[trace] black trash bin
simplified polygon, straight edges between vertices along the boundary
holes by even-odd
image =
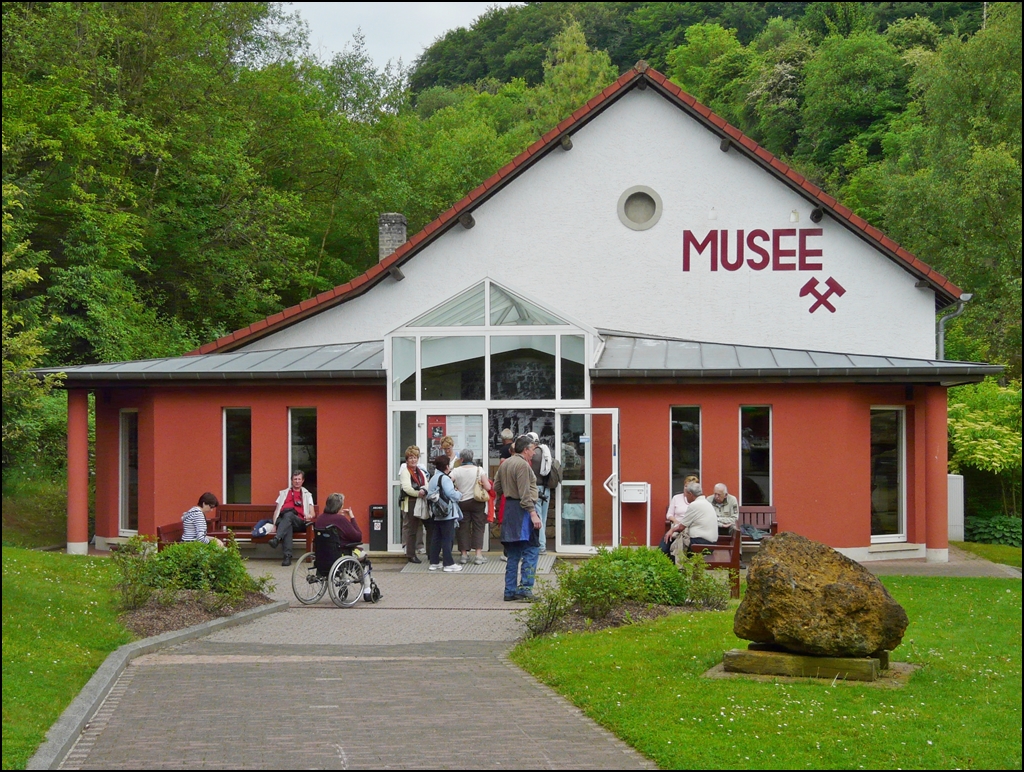
[[[372,505],[369,507],[370,525],[370,535],[369,542],[370,550],[376,552],[386,552],[388,548],[387,519],[387,505]]]

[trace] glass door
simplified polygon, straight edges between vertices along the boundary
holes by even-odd
[[[563,467],[563,480],[555,500],[556,551],[568,553],[592,553],[603,547],[616,547],[620,539],[620,504],[619,499],[618,408],[572,409],[556,410],[556,457],[560,459]]]
[[[404,463],[404,450],[411,445],[419,446],[421,452],[420,463],[428,477],[433,474],[432,459],[441,453],[442,440],[446,437],[451,437],[456,458],[461,450],[468,448],[473,450],[475,463],[486,469],[488,460],[486,449],[486,410],[470,410],[439,407],[393,412],[392,439],[395,457],[392,461],[391,499],[389,537],[389,551],[402,551],[402,521],[399,506],[401,491],[399,477],[401,468]]]

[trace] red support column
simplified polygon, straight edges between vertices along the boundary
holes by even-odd
[[[939,386],[927,387],[925,402],[926,423],[925,495],[926,503],[926,557],[929,562],[948,562],[948,458],[947,395],[946,388]]]
[[[88,528],[88,391],[81,389],[69,389],[68,394],[68,498],[67,553],[72,554],[87,554],[89,537]]]

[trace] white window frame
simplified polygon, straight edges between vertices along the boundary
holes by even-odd
[[[125,414],[134,414],[137,422],[139,412],[138,408],[124,408],[119,411],[119,494],[118,499],[119,505],[118,509],[119,513],[118,530],[119,536],[130,536],[138,534],[138,530],[125,527],[127,518],[126,503],[126,492],[127,482],[125,478],[128,451],[125,441]]]
[[[417,424],[422,411],[434,414],[459,414],[485,411],[485,434],[487,430],[487,413],[492,410],[532,408],[553,411],[562,408],[589,408],[591,404],[590,370],[600,354],[604,342],[596,330],[549,308],[548,304],[537,300],[528,294],[486,277],[459,289],[429,310],[420,313],[414,318],[419,318],[479,284],[484,283],[484,325],[436,327],[411,327],[404,324],[384,336],[384,367],[387,374],[387,441],[389,466],[397,454],[394,417],[397,412],[408,411],[417,413]],[[555,336],[555,399],[529,400],[491,400],[491,339],[498,336]],[[422,373],[421,342],[424,337],[484,337],[484,400],[422,400]],[[564,325],[491,325],[491,283],[504,290],[564,320]],[[562,335],[582,336],[584,343],[584,394],[582,399],[561,399]],[[396,400],[392,372],[392,341],[395,337],[415,340],[415,378],[416,398],[411,400]],[[392,502],[395,488],[399,483],[394,469],[389,469],[388,502]],[[405,548],[392,541],[393,523],[388,523],[389,551],[399,551]]]
[[[871,535],[871,544],[896,543],[905,543],[907,539],[907,432],[906,405],[871,405],[869,409],[869,464],[870,462],[870,425],[871,413],[878,411],[894,411],[900,414],[900,423],[899,440],[900,444],[899,463],[899,476],[900,494],[898,498],[899,508],[899,530],[898,534]],[[871,472],[869,467],[868,491],[869,501],[871,493]]]
[[[738,409],[738,446],[737,444],[739,478],[738,483],[739,489],[737,498],[741,506],[775,506],[774,499],[774,471],[776,466],[774,456],[774,407],[770,404],[754,403],[752,404],[741,404]],[[757,505],[743,504],[743,461],[742,434],[743,430],[742,413],[744,408],[767,408],[769,412],[769,463],[768,486],[768,505]]]
[[[227,438],[226,423],[226,415],[228,410],[248,410],[250,414],[250,498],[252,498],[251,492],[252,462],[252,406],[236,405],[222,407],[222,493],[221,502],[227,503],[227,453],[226,442]],[[290,455],[290,445],[289,447],[289,457]]]
[[[292,452],[293,445],[292,428],[292,411],[297,409],[300,410],[311,410],[316,411],[317,425],[317,446],[319,446],[319,420],[318,407],[310,405],[308,406],[299,405],[288,407],[288,452],[287,456],[288,462],[288,466],[285,479],[287,479],[290,486],[291,480],[291,474],[294,467]]]

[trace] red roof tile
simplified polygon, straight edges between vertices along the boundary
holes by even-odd
[[[926,277],[936,288],[946,291],[953,300],[960,294],[959,288],[805,178],[673,83],[663,74],[641,63],[640,69],[629,70],[486,180],[455,205],[426,226],[389,256],[352,281],[337,287],[198,348],[189,354],[206,353],[241,344],[251,335],[269,333],[298,316],[303,318],[317,312],[319,306],[326,308],[341,302],[354,290],[365,284],[381,280],[391,267],[408,258],[435,237],[453,225],[458,214],[495,192],[496,188],[529,167],[565,134],[577,128],[603,105],[607,106],[630,85],[644,79],[656,85],[662,93],[675,100],[696,119],[736,140],[739,145],[751,153],[753,159],[792,183],[830,210],[833,215],[858,229],[880,247]]]

